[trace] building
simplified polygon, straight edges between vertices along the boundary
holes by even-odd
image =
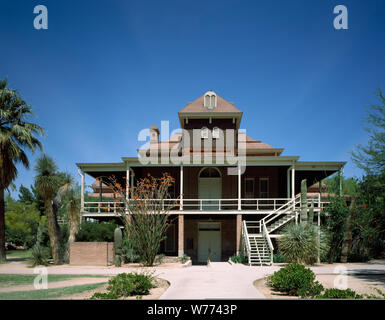
[[[148,145],[138,149],[138,157],[123,157],[121,162],[113,163],[77,163],[82,179],[82,218],[104,219],[113,218],[117,209],[116,202],[104,200],[103,185],[97,189],[101,197],[88,201],[84,201],[84,173],[96,178],[114,175],[127,189],[149,173],[153,176],[160,177],[165,170],[175,178],[175,185],[170,191],[171,197],[177,199],[177,206],[170,214],[171,226],[161,250],[168,255],[180,255],[186,254],[191,257],[194,263],[204,263],[209,259],[213,261],[223,261],[245,249],[248,254],[250,264],[258,264],[271,263],[275,239],[284,225],[297,219],[300,200],[299,196],[301,180],[306,179],[309,187],[343,168],[345,162],[300,161],[300,156],[282,156],[283,149],[274,147],[250,137],[239,128],[244,113],[232,103],[227,101],[211,90],[189,104],[178,112],[182,132],[173,135],[168,139],[161,141],[159,127],[151,126],[148,131],[149,137]],[[321,197],[315,192],[316,213],[322,209]],[[105,189],[106,195],[110,190]]]

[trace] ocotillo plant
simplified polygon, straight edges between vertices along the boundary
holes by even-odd
[[[119,267],[121,266],[122,242],[122,232],[120,228],[118,227],[117,227],[114,232],[114,258],[115,266]]]
[[[300,218],[300,222],[301,224],[306,225],[308,220],[308,215],[307,217],[308,212],[307,199],[307,186],[306,179],[305,179],[301,181],[301,205]]]

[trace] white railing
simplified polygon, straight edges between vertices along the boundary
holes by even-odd
[[[262,228],[262,234],[268,245],[270,250],[270,262],[272,265],[273,261],[273,256],[274,248],[268,232],[266,225],[264,221],[261,222]]]
[[[242,229],[243,236],[245,245],[248,258],[248,263],[250,266],[250,261],[251,249],[249,241],[249,237],[247,229],[246,222],[247,221],[243,220]]]
[[[266,225],[280,215],[285,214],[289,211],[292,210],[294,211],[296,206],[300,203],[300,201],[301,197],[299,196],[294,199],[292,199],[280,207],[269,214],[261,220],[261,225],[260,232],[262,232],[262,224],[264,224]]]
[[[155,205],[162,205],[162,210],[166,206],[170,206],[175,210],[182,210],[215,211],[238,210],[238,199],[230,198],[232,199],[189,199],[183,198],[182,207],[181,204],[181,199],[142,199],[140,200]],[[291,199],[285,198],[241,198],[241,210],[258,211],[274,211],[286,204]],[[83,211],[89,211],[101,213],[106,212],[111,212],[111,210],[115,213],[118,208],[124,207],[124,203],[120,201],[85,201]],[[138,198],[134,201],[140,201]]]

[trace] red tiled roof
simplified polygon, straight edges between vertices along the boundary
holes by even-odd
[[[234,104],[224,99],[218,95],[217,96],[217,107],[212,109],[207,109],[209,108],[204,107],[204,95],[203,95],[191,103],[190,103],[180,111],[179,110],[178,114],[189,113],[237,113],[241,115],[243,112],[236,107],[235,108]]]

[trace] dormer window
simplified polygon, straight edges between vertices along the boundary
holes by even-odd
[[[205,94],[204,99],[204,107],[209,108],[207,109],[212,109],[216,108],[217,104],[217,96],[214,91],[209,91]]]
[[[202,127],[201,132],[201,138],[204,139],[208,139],[209,135],[209,129],[206,127]]]
[[[212,131],[212,135],[214,139],[219,139],[220,137],[220,129],[218,127],[214,127]]]

